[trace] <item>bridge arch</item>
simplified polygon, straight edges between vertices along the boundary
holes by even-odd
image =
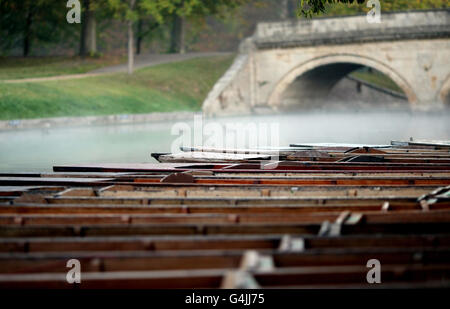
[[[448,76],[446,80],[443,84],[440,91],[440,98],[443,103],[445,107],[449,107],[450,109],[450,76]]]
[[[397,72],[392,68],[384,63],[374,59],[365,56],[350,54],[332,54],[311,59],[295,67],[282,77],[275,85],[269,96],[268,105],[274,108],[280,107],[283,99],[283,96],[288,89],[297,79],[327,66],[335,66],[342,69],[341,75],[334,76],[335,81],[338,81],[352,71],[363,66],[375,69],[389,77],[402,89],[410,104],[417,104],[417,97],[413,89],[406,80]],[[320,92],[325,88],[334,85],[328,85],[326,82],[320,85],[321,81],[316,81],[319,87],[317,91]]]

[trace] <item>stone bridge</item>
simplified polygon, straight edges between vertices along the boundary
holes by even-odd
[[[239,53],[231,67],[212,89],[203,104],[203,111],[207,116],[255,113],[260,109],[281,110],[285,107],[291,107],[303,102],[326,99],[334,85],[354,70],[363,67],[369,67],[382,73],[395,82],[409,102],[412,108],[422,110],[441,109],[450,104],[450,10],[434,10],[428,11],[382,13],[381,23],[368,23],[365,16],[358,16],[266,23],[258,24],[254,35],[242,42]]]

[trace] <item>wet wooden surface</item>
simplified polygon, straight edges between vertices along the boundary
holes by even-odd
[[[376,258],[381,262],[383,288],[449,287],[450,282],[450,153],[446,145],[415,144],[403,146],[371,148],[309,145],[310,150],[283,150],[290,158],[279,163],[275,169],[264,169],[260,162],[237,162],[142,164],[107,164],[55,167],[55,173],[0,173],[0,288],[75,288],[66,282],[67,260],[77,259],[81,262],[82,284],[76,288],[211,288],[228,287],[251,288],[316,287],[366,287],[367,261]],[[348,162],[349,158],[362,158],[383,158],[384,162]],[[212,149],[193,149],[198,152]]]

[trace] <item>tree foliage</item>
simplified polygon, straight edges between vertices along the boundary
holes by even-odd
[[[299,0],[299,8],[298,13],[303,16],[310,17],[313,15],[327,14],[325,15],[348,15],[365,12],[371,9],[365,6],[366,0]],[[450,2],[446,0],[380,0],[381,6],[381,10],[385,12],[403,10],[431,9],[446,8],[450,7]]]
[[[65,2],[56,3],[51,0],[0,0],[0,49],[7,50],[22,47],[25,57],[29,54],[34,43],[58,42],[71,31],[66,21],[66,9]]]
[[[297,7],[297,15],[310,17],[318,15],[349,15],[369,11],[365,4],[368,0],[238,0],[135,0],[135,5],[131,7],[131,0],[89,0],[91,8],[95,13],[95,19],[104,25],[106,21],[119,20],[125,22],[131,21],[137,27],[136,36],[139,42],[145,36],[153,36],[158,26],[161,33],[169,33],[175,18],[182,18],[188,20],[192,28],[192,24],[202,25],[207,17],[212,15],[222,17],[226,16],[230,20],[236,16],[230,17],[229,12],[247,3],[256,7],[256,3],[261,2],[268,3],[272,1],[274,7],[282,3],[291,3],[291,7]],[[66,47],[78,45],[78,40],[82,27],[75,24],[68,24],[66,20],[67,9],[65,0],[0,0],[0,49],[4,54],[13,50],[15,54],[21,48],[24,55],[41,52],[38,48],[46,47],[51,43],[60,43]],[[400,10],[440,8],[449,8],[449,0],[380,0],[382,12]],[[233,21],[235,29],[229,31],[239,32],[238,28],[242,28],[241,23]],[[84,17],[86,8],[86,0],[81,0]],[[254,24],[254,19],[245,22]]]
[[[311,17],[313,14],[316,15],[321,13],[325,13],[327,4],[334,4],[339,3],[352,4],[356,2],[356,3],[361,4],[365,2],[365,0],[300,0],[299,11],[301,14],[307,17]]]

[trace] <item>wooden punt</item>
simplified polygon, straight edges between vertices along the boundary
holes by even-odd
[[[52,173],[0,173],[0,288],[300,288],[366,288],[367,261],[374,258],[380,260],[382,283],[378,288],[441,288],[450,286],[450,148],[444,143],[410,141],[388,145],[298,144],[294,147],[256,150],[238,149],[185,148],[177,163],[105,164],[55,166]],[[78,259],[82,265],[82,284],[69,284],[66,280],[68,259]],[[196,163],[189,162],[191,153],[202,153],[207,160]],[[269,162],[275,150],[280,156],[279,161]]]

